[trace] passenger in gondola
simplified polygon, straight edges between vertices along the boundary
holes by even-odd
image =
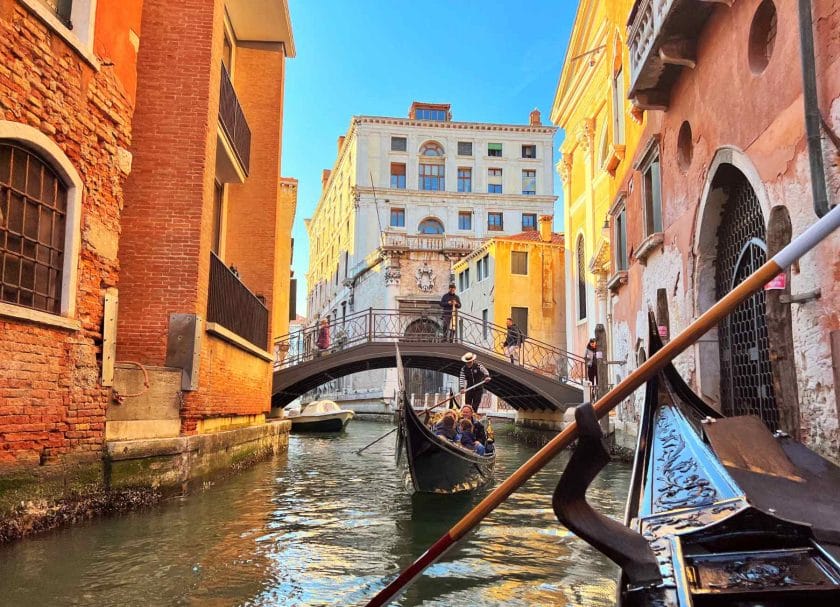
[[[461,419],[470,421],[472,425],[472,431],[475,439],[485,447],[486,454],[491,454],[494,450],[494,443],[493,439],[489,438],[483,423],[476,418],[473,408],[469,405],[464,405],[461,410]]]
[[[433,431],[436,436],[440,436],[452,441],[456,440],[457,433],[456,430],[456,420],[454,412],[447,411],[434,427]]]
[[[476,439],[472,422],[468,419],[465,418],[460,420],[459,425],[459,432],[456,440],[463,446],[473,451],[479,455],[485,455],[485,448],[483,444]]]

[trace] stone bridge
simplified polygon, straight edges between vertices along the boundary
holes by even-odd
[[[585,370],[583,359],[547,344],[525,337],[515,365],[502,352],[507,329],[465,314],[456,316],[454,335],[441,331],[439,317],[429,313],[368,309],[329,323],[332,347],[320,353],[315,345],[316,331],[313,326],[275,339],[281,353],[281,359],[276,365],[273,382],[272,407],[282,407],[320,385],[344,376],[369,370],[396,367],[396,346],[398,344],[404,367],[432,370],[457,376],[463,364],[460,360],[465,351],[475,352],[492,377],[486,389],[520,412],[561,413],[582,401]]]

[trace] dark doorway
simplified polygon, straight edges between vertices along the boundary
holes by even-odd
[[[721,401],[725,415],[758,415],[773,431],[779,428],[779,416],[776,404],[769,355],[769,344],[766,320],[765,293],[763,289],[738,306],[718,327],[720,350],[720,379]],[[723,165],[715,177],[716,185],[724,191],[726,196],[717,233],[718,243],[715,278],[717,299],[721,299],[767,260],[766,233],[763,215],[756,194],[744,175],[731,165]]]
[[[444,389],[444,374],[436,371],[421,369],[406,368],[404,377],[406,394],[410,397],[413,393],[416,398],[422,400],[426,394],[435,393],[442,393]],[[439,323],[429,318],[421,318],[410,323],[405,330],[404,337],[405,341],[434,341],[438,339],[442,329]]]

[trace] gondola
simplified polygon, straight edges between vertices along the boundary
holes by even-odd
[[[406,396],[403,382],[404,370],[398,344],[395,344],[400,404],[397,413],[397,423],[398,427],[395,456],[398,469],[408,490],[425,493],[451,494],[474,490],[492,481],[496,453],[482,456],[467,450],[444,438],[436,436],[412,407]]]
[[[478,455],[444,438],[436,436],[404,397],[398,414],[397,465],[403,475],[406,488],[419,492],[445,494],[450,494],[473,490],[485,485],[492,480],[496,454]]]
[[[647,384],[624,526],[595,512],[584,502],[587,485],[608,460],[596,421],[582,406],[576,411],[581,437],[554,496],[555,511],[562,522],[621,566],[617,604],[623,607],[732,605],[757,607],[840,605],[840,468],[781,432],[771,433],[756,416],[723,417],[692,392],[671,364]],[[654,330],[650,338],[653,351],[662,346]]]

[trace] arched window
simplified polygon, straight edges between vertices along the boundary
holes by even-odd
[[[445,155],[442,147],[436,142],[431,141],[422,145],[420,151],[420,156],[433,157],[442,157]]]
[[[419,224],[418,231],[422,234],[444,234],[445,232],[443,224],[438,220],[434,218],[426,218]]]
[[[586,305],[587,301],[585,277],[585,254],[584,239],[582,235],[578,238],[576,250],[577,264],[577,279],[578,301],[578,320],[586,319],[587,314]]]
[[[0,301],[60,315],[65,246],[65,236],[67,213],[67,188],[54,170],[38,156],[26,149],[4,141],[0,146]]]

